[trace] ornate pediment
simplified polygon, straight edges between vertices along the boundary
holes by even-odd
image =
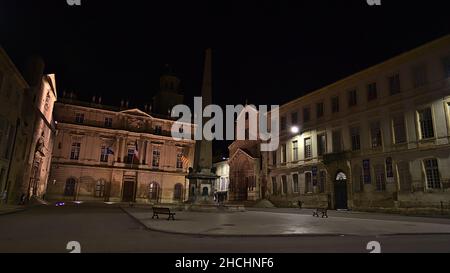
[[[121,113],[135,116],[151,118],[152,117],[148,114],[136,108],[137,109],[130,109],[122,111],[121,112]]]

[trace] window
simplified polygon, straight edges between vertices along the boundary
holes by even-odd
[[[83,124],[84,122],[84,114],[80,113],[76,113],[75,120],[76,123]]]
[[[332,142],[333,148],[332,146],[333,152],[334,153],[338,153],[342,152],[342,144],[341,131],[337,130],[339,131],[333,131],[332,134]]]
[[[295,141],[292,143],[293,147],[293,161],[295,161],[295,162],[299,160],[298,155],[298,141]]]
[[[277,186],[277,184],[276,177],[272,177],[272,194],[274,195],[278,195]]]
[[[434,136],[434,132],[432,115],[431,108],[427,108],[422,110],[418,111],[419,123],[420,124],[421,138],[424,139],[433,138]]]
[[[104,180],[100,180],[96,182],[95,191],[95,197],[96,197],[100,198],[105,196],[105,184],[106,184]]]
[[[323,193],[325,192],[326,178],[326,172],[324,171],[320,171],[319,176],[319,183],[318,185],[319,193]]]
[[[276,166],[277,164],[277,151],[273,151],[272,154],[272,162],[273,166]]]
[[[160,163],[160,150],[159,152],[158,148],[154,148],[153,151],[152,163],[152,167],[157,167],[155,168],[159,167]]]
[[[101,149],[101,154],[100,161],[103,162],[108,162],[108,150],[106,146],[102,146]]]
[[[306,159],[312,158],[312,143],[311,138],[306,138],[304,141],[305,156],[305,160]]]
[[[336,96],[331,99],[332,113],[338,113],[340,111],[339,102],[339,97]]]
[[[104,122],[105,127],[110,128],[112,127],[112,118],[108,117],[105,118],[105,124]]]
[[[154,201],[158,201],[159,197],[159,193],[160,189],[159,184],[155,182],[152,182],[149,186],[149,192],[148,196],[149,200]]]
[[[367,88],[368,96],[367,95],[368,101],[372,101],[377,99],[378,96],[377,91],[377,84],[375,83],[370,83],[372,84],[368,84]]]
[[[182,184],[179,184],[179,183],[175,185],[174,190],[174,200],[177,201],[182,201],[183,199],[183,188]]]
[[[395,116],[392,120],[393,131],[394,135],[394,143],[397,144],[407,143],[406,130],[404,116],[402,115],[398,115],[400,116]]]
[[[131,164],[133,163],[135,154],[135,150],[133,149],[128,149],[127,157],[126,159],[126,163]]]
[[[411,190],[411,186],[412,178],[410,173],[409,164],[408,162],[399,162],[397,165],[398,179],[399,177],[400,187],[400,191],[403,192],[410,192]]]
[[[400,79],[400,75],[398,74],[394,74],[396,75],[391,76],[388,78],[390,94],[393,95],[397,94],[401,92]]]
[[[364,160],[363,161],[363,178],[364,184],[371,184],[372,182],[371,173],[370,160],[368,159]]]
[[[299,193],[299,183],[298,174],[293,174],[293,192],[295,193]]]
[[[312,193],[313,191],[312,176],[311,172],[306,172],[305,175],[305,193]]]
[[[183,153],[182,151],[178,151],[177,156],[177,164],[176,162],[177,169],[183,169]]]
[[[80,151],[81,145],[81,143],[76,142],[72,144],[70,158],[72,160],[79,160]]]
[[[282,131],[286,130],[286,125],[287,127],[286,121],[286,117],[281,117],[280,126],[280,130]]]
[[[440,189],[441,187],[440,175],[438,167],[438,161],[435,159],[429,159],[424,161],[425,170],[426,174],[427,187],[430,189]]]
[[[371,144],[372,148],[380,148],[382,145],[382,135],[381,131],[380,122],[372,122],[370,126],[371,134]]]
[[[309,122],[311,118],[310,113],[310,108],[304,108],[303,111],[303,118],[305,123]]]
[[[322,102],[318,103],[316,105],[316,115],[318,119],[323,117],[324,115],[324,103]]]
[[[447,57],[443,59],[444,74],[446,78],[450,77],[450,56]]]
[[[287,161],[287,148],[286,144],[282,144],[284,145],[281,145],[281,163],[286,163]]]
[[[387,157],[385,163],[386,161],[386,178],[389,179],[394,179],[393,162],[393,161],[391,157]]]
[[[349,106],[350,107],[356,106],[357,104],[357,92],[356,90],[352,90],[348,92]]]
[[[324,134],[319,134],[317,137],[318,152],[318,156],[323,156],[326,152],[326,135]]]
[[[421,66],[417,66],[412,69],[413,83],[414,87],[417,88],[423,86],[427,84],[427,75],[426,66],[424,65],[419,65]]]
[[[352,151],[358,151],[361,149],[360,136],[360,131],[359,127],[353,127],[350,129],[351,141],[352,147]]]
[[[299,113],[295,112],[291,114],[291,122],[293,125],[297,125],[298,123],[298,114]]]
[[[162,133],[162,126],[160,125],[156,125],[154,129],[155,134],[157,135],[161,135]]]
[[[282,193],[285,195],[287,195],[288,191],[287,193],[287,176],[282,176]]]
[[[75,179],[71,178],[68,178],[65,184],[64,192],[64,196],[75,196],[75,193],[76,183]]]
[[[379,165],[375,166],[376,187],[376,190],[381,192],[386,190],[386,184],[385,177],[384,166],[380,165]]]

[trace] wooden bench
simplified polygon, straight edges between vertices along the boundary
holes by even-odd
[[[175,220],[174,217],[175,213],[170,212],[170,209],[168,208],[157,207],[153,207],[153,214],[152,219],[156,218],[159,219],[159,214],[168,215],[169,215],[168,219],[166,220],[171,220],[169,219]]]
[[[318,208],[314,210],[313,213],[313,217],[319,217],[319,213],[323,214],[322,215],[322,218],[328,218],[327,211],[327,209],[325,208]]]

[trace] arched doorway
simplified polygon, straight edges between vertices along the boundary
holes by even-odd
[[[202,197],[207,197],[209,194],[209,188],[207,187],[203,187],[202,192]]]
[[[347,192],[347,176],[344,172],[340,171],[339,171],[336,176],[335,182],[334,185],[335,208],[336,209],[348,209],[348,205],[347,203],[348,199]]]

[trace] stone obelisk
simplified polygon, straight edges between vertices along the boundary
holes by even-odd
[[[196,204],[203,203],[213,203],[213,183],[219,177],[214,173],[212,171],[212,142],[207,140],[202,137],[202,140],[197,140],[195,148],[195,152],[193,169],[190,172],[186,177],[189,179],[189,201]],[[212,86],[211,57],[212,53],[211,49],[207,49],[205,59],[202,89],[203,109],[212,103]],[[208,120],[208,118],[202,118],[203,126]]]

